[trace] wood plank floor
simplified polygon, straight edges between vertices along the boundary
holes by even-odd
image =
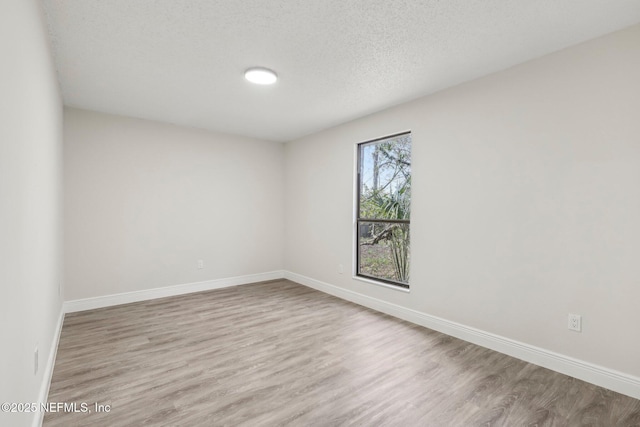
[[[285,280],[280,280],[69,314],[65,317],[48,402],[86,402],[91,413],[58,412],[45,414],[44,426],[377,426],[640,426],[640,401],[442,334],[367,309]],[[110,405],[110,412],[95,413],[95,403]]]

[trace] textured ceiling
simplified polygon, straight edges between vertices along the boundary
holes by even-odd
[[[640,22],[640,0],[267,0],[44,0],[65,105],[284,142],[398,104]],[[264,66],[276,70],[281,78],[274,86],[255,86],[243,80],[243,71],[250,66]]]

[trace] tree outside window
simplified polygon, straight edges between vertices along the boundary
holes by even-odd
[[[411,196],[411,133],[404,133],[358,144],[357,246],[356,250],[357,264],[357,275],[363,277],[406,288],[409,288],[410,258],[410,218]]]

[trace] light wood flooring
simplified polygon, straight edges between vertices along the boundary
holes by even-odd
[[[45,413],[44,426],[404,426],[640,426],[640,401],[365,308],[285,280],[279,280],[69,314],[65,317],[48,402],[85,402],[93,412],[95,402],[112,407],[109,413]]]

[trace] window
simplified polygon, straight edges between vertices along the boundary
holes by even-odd
[[[411,133],[408,132],[358,144],[357,157],[356,268],[356,275],[362,277],[409,289],[410,255],[410,217],[411,195]]]

